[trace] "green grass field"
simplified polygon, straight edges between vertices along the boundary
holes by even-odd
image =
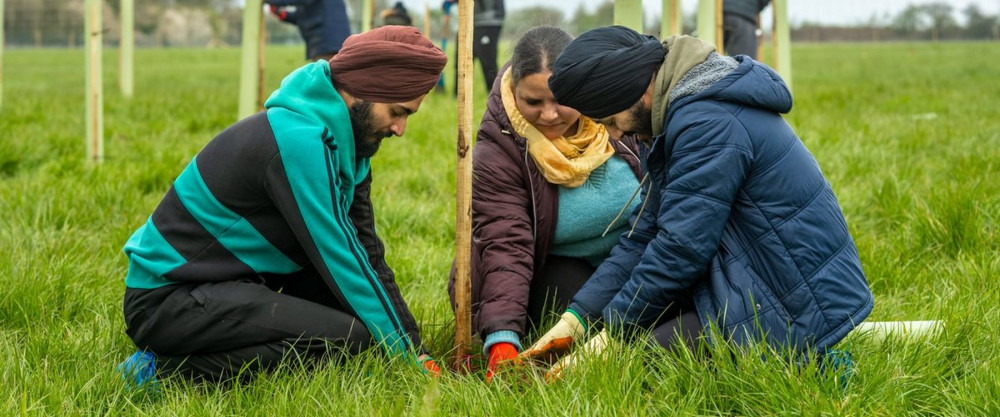
[[[812,44],[793,47],[795,107],[787,118],[819,160],[842,203],[877,301],[870,320],[946,320],[945,332],[928,340],[849,338],[840,345],[851,350],[858,365],[846,396],[832,379],[819,377],[814,366],[799,371],[778,361],[762,361],[755,349],[711,362],[639,348],[616,348],[610,361],[588,363],[551,386],[536,378],[508,378],[487,386],[480,374],[429,379],[403,361],[388,361],[374,354],[309,370],[282,369],[245,385],[198,385],[168,380],[157,396],[127,390],[113,367],[135,349],[124,333],[121,305],[127,261],[120,250],[131,232],[144,222],[178,173],[207,141],[236,120],[239,50],[138,50],[135,97],[127,101],[118,94],[115,50],[105,55],[106,162],[96,166],[85,161],[83,52],[79,50],[8,50],[4,56],[3,101],[0,111],[0,386],[0,413],[34,415],[608,415],[1000,415],[1000,210],[999,43],[941,43],[937,44]],[[389,261],[435,356],[446,356],[453,342],[454,324],[446,292],[448,271],[453,257],[456,107],[450,96],[431,96],[410,122],[406,137],[389,139],[374,162],[374,196],[381,234],[387,245]],[[282,76],[302,63],[300,47],[268,49],[268,86],[276,87]],[[485,91],[477,77],[476,121],[483,112]]]

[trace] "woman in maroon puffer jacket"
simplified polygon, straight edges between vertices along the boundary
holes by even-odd
[[[633,197],[641,178],[638,142],[629,136],[620,141],[611,140],[604,127],[556,102],[548,84],[552,64],[573,36],[556,27],[538,27],[527,32],[515,47],[511,62],[501,71],[493,85],[486,112],[481,123],[474,155],[473,181],[472,302],[474,330],[484,339],[484,350],[490,357],[488,380],[499,362],[515,358],[529,325],[534,328],[548,311],[564,312],[570,300],[615,245],[639,199]],[[449,288],[454,301],[454,278]]]

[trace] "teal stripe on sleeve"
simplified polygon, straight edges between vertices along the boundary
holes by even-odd
[[[293,262],[265,239],[248,221],[219,202],[205,183],[197,167],[196,157],[175,181],[174,188],[182,204],[202,226],[241,261],[258,273],[267,273],[286,274],[298,271],[302,268]]]
[[[124,251],[129,259],[129,269],[126,279],[126,286],[130,288],[143,289],[153,289],[175,283],[162,277],[166,274],[187,262],[183,256],[173,248],[157,229],[151,218],[132,235],[124,247]]]
[[[329,152],[320,137],[320,131],[306,133],[301,126],[309,126],[309,121],[285,109],[271,108],[268,113],[288,181],[311,238],[315,244],[325,265],[316,265],[321,268],[325,267],[348,303],[373,335],[386,350],[393,353],[404,353],[410,343],[399,318],[368,259],[368,255],[363,246],[358,243],[355,229],[346,214],[353,196],[353,184],[330,183],[330,170],[336,183],[340,167],[331,160],[337,152]]]

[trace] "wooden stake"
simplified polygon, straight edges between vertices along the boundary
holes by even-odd
[[[88,160],[100,163],[103,159],[103,125],[102,64],[102,43],[103,39],[102,22],[102,0],[86,0],[86,9],[85,30],[87,34],[86,71],[86,121]]]
[[[240,88],[239,93],[238,119],[242,119],[255,113],[257,108],[257,100],[260,77],[259,71],[260,39],[260,26],[262,18],[262,0],[246,0],[243,19],[241,54]]]
[[[725,55],[724,41],[723,12],[723,0],[715,0],[715,35],[717,50],[720,55]]]
[[[792,87],[792,71],[790,51],[790,34],[788,20],[788,0],[772,0],[773,21],[774,20],[772,37],[773,43],[774,68],[783,79],[791,91]]]
[[[661,17],[661,39],[673,35],[682,33],[682,26],[679,17],[681,16],[680,5],[680,0],[663,0],[662,14]]]
[[[129,98],[133,95],[134,89],[134,48],[135,44],[134,37],[134,0],[121,0],[120,8],[121,34],[119,53],[119,73],[119,81],[120,87],[123,97]]]
[[[375,0],[363,0],[362,9],[362,13],[361,32],[366,32],[372,29],[373,27],[375,11]]]
[[[473,0],[459,1],[459,26],[457,47],[458,71],[457,97],[458,101],[457,176],[456,191],[456,281],[455,294],[457,307],[456,312],[456,364],[462,369],[467,369],[468,363],[467,358],[471,343],[471,221],[473,121],[472,120],[473,107],[472,103],[473,95]]]
[[[257,104],[257,111],[263,111],[265,102],[268,97],[266,88],[265,71],[265,51],[267,42],[266,21],[266,15],[264,15],[262,10],[259,27],[258,44],[258,58],[257,67],[258,81]]]
[[[716,16],[716,0],[699,0],[697,18],[697,30],[699,38],[707,42],[718,45],[716,37],[716,29],[714,20]]]
[[[644,33],[643,12],[642,4],[641,0],[614,0],[614,14],[613,23],[616,25],[622,25],[633,29],[640,33]]]
[[[914,339],[926,337],[932,337],[941,332],[944,328],[944,321],[933,320],[929,321],[905,321],[883,322],[864,322],[860,324],[848,334],[851,336],[866,335],[876,340],[883,340],[891,335],[910,339]]]

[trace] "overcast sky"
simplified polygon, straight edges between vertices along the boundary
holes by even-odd
[[[911,4],[922,4],[937,1],[942,1],[952,5],[960,22],[964,22],[964,17],[961,13],[969,4],[976,4],[985,14],[997,14],[1000,9],[1000,0],[789,0],[789,19],[793,24],[807,21],[831,24],[850,24],[867,22],[874,15],[883,21],[887,20],[886,16],[894,16]],[[538,5],[542,5],[562,9],[568,19],[582,5],[593,11],[603,0],[505,0],[508,10]],[[422,13],[426,4],[438,8],[442,0],[403,0],[404,4],[413,12]],[[659,15],[662,7],[662,0],[642,0],[648,20]],[[681,0],[683,14],[688,15],[697,9],[697,0]],[[770,6],[765,11],[764,22],[770,22]]]

